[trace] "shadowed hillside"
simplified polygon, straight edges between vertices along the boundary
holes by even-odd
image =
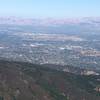
[[[0,61],[0,100],[100,100],[100,93],[97,87],[99,87],[100,81],[99,82],[100,76],[85,76],[77,75],[65,72],[54,70],[56,69],[51,69],[48,67],[44,67],[44,65],[36,65],[28,63],[2,61]]]

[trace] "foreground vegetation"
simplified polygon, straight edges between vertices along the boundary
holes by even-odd
[[[59,71],[58,71],[55,69],[51,69],[49,64],[49,67],[42,65],[36,65],[28,63],[15,62],[1,61],[0,62],[0,100],[100,100],[100,91],[98,91],[97,92],[96,87],[99,87],[100,81],[99,82],[100,76],[87,76],[77,75],[70,73]]]

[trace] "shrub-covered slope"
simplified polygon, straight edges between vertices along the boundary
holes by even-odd
[[[87,76],[77,75],[65,72],[54,70],[56,69],[51,69],[49,64],[49,69],[48,67],[44,67],[44,65],[36,65],[28,63],[15,62],[1,61],[0,62],[0,100],[100,100],[100,94],[98,89],[96,88],[99,88],[100,80],[100,76]],[[52,68],[52,65],[51,66]]]

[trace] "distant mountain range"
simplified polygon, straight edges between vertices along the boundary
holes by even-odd
[[[10,17],[0,17],[0,24],[11,24],[26,25],[34,25],[39,26],[37,25],[41,26],[39,25],[45,26],[54,25],[58,25],[73,24],[87,24],[85,23],[90,24],[100,24],[100,17],[94,17],[96,18],[91,17],[77,18],[72,18],[58,19],[49,18],[43,19],[30,19],[24,18]]]

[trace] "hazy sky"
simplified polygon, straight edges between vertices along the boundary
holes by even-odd
[[[89,16],[95,17],[96,15],[96,17],[100,16],[100,0],[0,0],[0,16],[10,16],[25,17],[38,18],[40,17],[45,18],[49,17],[60,18],[64,18],[69,17],[67,18],[74,17],[91,17]]]

